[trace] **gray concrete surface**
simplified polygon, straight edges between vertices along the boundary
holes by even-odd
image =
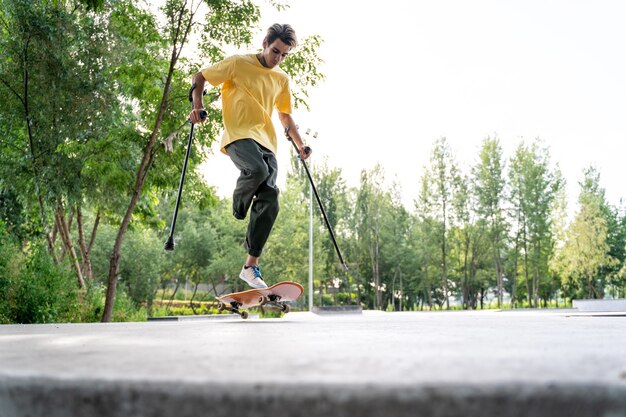
[[[614,316],[592,316],[569,311],[518,311],[387,313],[365,311],[362,315],[320,316],[309,313],[290,313],[282,319],[220,321],[208,320],[136,323],[0,326],[0,417],[27,416],[275,416],[525,416],[585,416],[626,417],[626,317]]]

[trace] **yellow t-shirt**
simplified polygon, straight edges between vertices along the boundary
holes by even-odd
[[[261,145],[275,153],[277,149],[276,133],[271,119],[274,106],[281,113],[292,114],[292,101],[289,86],[289,79],[286,73],[277,66],[271,69],[265,67],[260,63],[255,54],[232,56],[212,66],[201,71],[204,78],[214,86],[222,85],[222,111],[225,130],[221,142],[221,151],[225,153],[225,146],[237,140],[247,138],[253,139]]]

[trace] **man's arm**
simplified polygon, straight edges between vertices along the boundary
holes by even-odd
[[[189,119],[193,123],[202,123],[206,121],[206,118],[200,118],[200,112],[204,109],[203,98],[203,94],[204,88],[206,81],[204,77],[201,72],[197,72],[192,78],[192,84],[195,84],[195,88],[192,92],[193,108],[189,115]]]
[[[298,131],[297,125],[290,114],[278,112],[279,119],[282,125],[283,125],[283,129],[289,127],[289,135],[297,146],[300,152],[301,159],[305,160],[310,156],[312,152],[310,147],[306,147]],[[309,152],[305,152],[306,149]]]

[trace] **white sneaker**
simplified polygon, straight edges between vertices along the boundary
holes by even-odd
[[[246,267],[245,264],[240,273],[239,277],[251,286],[252,288],[257,289],[268,288],[267,284],[263,280],[261,274],[260,269],[257,265]]]

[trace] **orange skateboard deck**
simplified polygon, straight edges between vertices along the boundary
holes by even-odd
[[[217,297],[219,311],[227,310],[239,315],[244,319],[248,318],[248,311],[240,311],[241,308],[246,309],[257,306],[265,306],[276,307],[286,313],[289,312],[289,305],[285,302],[295,301],[303,294],[304,290],[303,286],[298,283],[287,281],[283,281],[263,289],[253,289],[245,291],[228,294]]]

